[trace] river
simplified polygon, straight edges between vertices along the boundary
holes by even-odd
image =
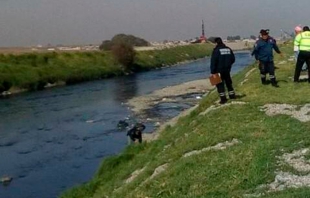
[[[69,86],[54,88],[42,91],[25,93],[13,96],[9,98],[0,100],[0,176],[10,176],[14,178],[9,186],[0,186],[0,198],[56,198],[60,193],[69,188],[87,181],[92,177],[105,157],[117,154],[124,149],[127,143],[126,133],[116,128],[118,121],[132,116],[132,112],[123,104],[130,98],[147,94],[155,90],[189,81],[206,78],[209,74],[209,57],[197,61],[176,66],[116,78],[90,82]],[[237,52],[236,57],[236,62],[233,67],[233,73],[239,72],[254,61],[248,52]],[[146,123],[146,133],[154,131],[154,123],[150,122]]]

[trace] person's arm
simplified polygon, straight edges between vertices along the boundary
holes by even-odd
[[[292,44],[294,44],[293,49],[294,52],[298,52],[299,50],[299,43],[297,43],[299,42],[295,43],[295,40],[298,35],[296,35],[294,39],[294,43]]]
[[[215,74],[217,73],[216,70],[218,63],[219,56],[217,52],[219,50],[214,49],[212,53],[211,60],[210,68],[211,72],[211,74]]]
[[[134,132],[134,128],[132,128],[127,132],[127,136],[132,136]]]
[[[231,65],[235,63],[235,56],[232,49],[230,49],[231,53]]]
[[[301,39],[301,33],[297,35],[294,40],[294,50],[295,48],[299,50],[300,43]]]
[[[141,128],[140,131],[143,132],[141,131],[145,130],[145,128],[146,128],[144,124],[141,124]]]
[[[252,52],[251,55],[255,57],[256,60],[258,60],[258,55],[259,45],[258,40],[255,44]]]
[[[273,39],[273,49],[279,54],[281,54],[281,51],[280,51],[275,39]]]

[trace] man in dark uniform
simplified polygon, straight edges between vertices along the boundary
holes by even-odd
[[[273,58],[273,48],[278,54],[282,54],[278,47],[275,39],[269,36],[269,31],[267,28],[266,30],[262,29],[260,32],[261,36],[254,46],[254,49],[251,56],[255,55],[255,59],[259,61],[259,67],[261,76],[261,80],[262,84],[266,85],[267,83],[266,78],[266,74],[269,73],[269,76],[272,86],[277,87],[278,87],[275,75],[275,70]]]
[[[216,46],[213,50],[211,58],[211,66],[210,64],[211,71],[211,75],[215,75],[215,74],[219,73],[221,78],[222,82],[216,85],[220,98],[220,104],[223,104],[227,102],[224,83],[225,83],[228,90],[229,97],[230,99],[234,99],[236,98],[234,90],[232,84],[232,80],[230,74],[231,69],[232,65],[235,61],[235,57],[233,52],[230,48],[225,45],[220,37],[216,38],[215,37]]]
[[[127,133],[128,138],[129,140],[129,144],[136,141],[137,140],[140,142],[138,143],[142,143],[142,131],[146,128],[144,127],[146,126],[141,123],[136,123]]]

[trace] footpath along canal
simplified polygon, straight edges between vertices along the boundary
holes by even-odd
[[[117,154],[124,149],[127,144],[126,132],[118,130],[116,126],[119,120],[130,118],[128,122],[133,123],[138,120],[124,103],[134,97],[148,94],[154,91],[165,87],[205,78],[210,74],[209,68],[210,58],[200,60],[175,66],[127,76],[50,89],[42,91],[25,93],[8,98],[0,99],[0,177],[5,176],[13,177],[11,184],[7,186],[0,185],[0,198],[56,198],[60,193],[69,188],[87,181],[94,175],[101,162],[105,157]],[[236,53],[236,62],[233,67],[234,74],[252,63],[253,59],[248,51]],[[189,107],[184,105],[180,108],[170,107],[168,106],[163,107],[168,111],[162,111],[159,115],[169,119]],[[155,128],[155,122],[150,119],[146,124],[146,133],[152,132]],[[161,110],[156,107],[152,112]]]

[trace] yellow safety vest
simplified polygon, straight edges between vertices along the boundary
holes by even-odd
[[[294,44],[295,46],[299,46],[299,50],[302,51],[310,51],[310,31],[306,31],[304,32],[303,32],[297,35],[295,39]]]

